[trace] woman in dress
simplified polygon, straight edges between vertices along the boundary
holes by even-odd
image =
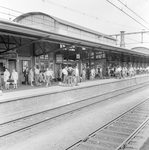
[[[50,70],[49,69],[48,67],[45,73],[46,77],[46,86],[47,88],[50,84],[51,86],[51,81],[52,75]]]
[[[5,89],[9,89],[9,84],[8,80],[10,76],[10,73],[6,67],[4,74],[4,79],[5,85]]]
[[[86,79],[86,72],[85,68],[83,68],[82,73],[82,80],[85,81]]]
[[[34,73],[32,69],[33,68],[30,68],[29,75],[30,85],[33,86],[35,85],[33,85],[34,77]]]
[[[17,89],[18,76],[18,74],[16,70],[14,69],[13,69],[11,78],[14,80],[13,86],[14,84],[14,89]]]

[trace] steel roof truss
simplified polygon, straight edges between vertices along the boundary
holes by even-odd
[[[39,43],[38,41],[37,43],[39,47],[42,51],[44,53],[45,53],[45,49],[43,49]]]
[[[53,52],[54,48],[51,44],[48,43],[50,42],[46,42],[52,49]]]
[[[11,37],[15,42],[18,46],[21,46],[21,37],[19,38],[20,40],[19,39],[20,43],[16,40],[14,36],[11,36]]]
[[[1,38],[4,45],[5,45],[6,49],[7,52],[9,46],[7,45],[3,37],[0,35]]]
[[[50,35],[43,37],[33,41],[20,45],[22,46],[17,46],[9,49],[2,52],[0,52],[0,54],[4,53],[11,50],[20,48],[34,43],[40,41],[49,37]]]

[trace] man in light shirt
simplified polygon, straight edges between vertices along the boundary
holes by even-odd
[[[62,71],[64,78],[63,76],[63,81],[64,85],[67,85],[67,78],[68,74],[67,69],[67,65],[65,68],[64,67]]]
[[[78,86],[79,78],[79,71],[77,65],[74,70],[75,72],[75,79],[76,77],[75,83],[76,81],[75,85]]]

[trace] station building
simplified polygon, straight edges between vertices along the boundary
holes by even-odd
[[[82,68],[87,66],[96,68],[101,67],[103,68],[103,73],[105,74],[106,67],[109,65],[118,65],[127,66],[127,67],[131,64],[136,67],[140,66],[145,67],[149,64],[149,54],[145,52],[135,51],[134,49],[130,50],[123,47],[118,47],[116,39],[112,37],[96,31],[77,25],[55,17],[39,12],[31,12],[22,15],[14,19],[13,22],[11,21],[0,20],[0,71],[2,75],[5,67],[9,68],[10,72],[14,69],[18,69],[19,77],[20,84],[21,82],[23,74],[23,70],[27,67],[39,66],[41,71],[45,71],[47,67],[51,67],[54,71],[56,77],[58,77],[60,69],[63,65],[72,64],[77,64],[79,68],[79,72],[81,73]]]

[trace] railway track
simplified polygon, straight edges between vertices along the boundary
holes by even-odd
[[[142,102],[136,106],[132,108],[126,112],[99,129],[90,134],[89,136],[84,139],[79,141],[73,145],[66,149],[67,150],[138,150],[145,141],[141,140],[145,138],[144,133],[149,131],[149,99],[147,99]]]
[[[0,124],[0,141],[2,137],[3,141],[5,137],[12,136],[15,134],[18,134],[29,129],[35,128],[36,126],[50,122],[50,121],[55,119],[75,112],[89,107],[101,102],[101,101],[98,100],[98,97],[101,96],[101,95],[97,95],[95,96],[90,98],[84,99],[81,101],[73,103],[59,107],[34,114],[21,118]],[[124,89],[115,91],[113,92],[117,93],[112,96],[114,97],[119,96],[119,95],[128,93],[144,87],[148,86],[148,84],[140,84],[140,85],[129,88]],[[108,99],[111,98],[113,97],[108,97]],[[104,94],[102,95],[103,96],[104,96]]]

